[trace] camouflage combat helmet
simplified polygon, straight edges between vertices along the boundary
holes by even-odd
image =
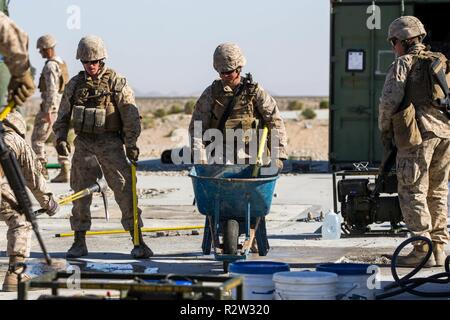
[[[424,38],[427,34],[423,24],[419,19],[413,16],[403,16],[396,19],[390,24],[389,29],[388,36],[388,40],[395,38],[401,41],[410,39],[421,36]]]
[[[56,41],[54,37],[52,35],[48,34],[47,35],[41,36],[37,41],[37,49],[43,49],[41,50],[52,48],[56,45]]]
[[[107,58],[107,52],[103,42],[101,38],[97,36],[86,36],[81,39],[78,46],[76,57],[77,60],[88,61],[92,61],[99,60]]]
[[[243,54],[240,48],[236,44],[232,43],[224,43],[219,45],[216,49],[214,53],[213,59],[213,63],[214,69],[218,72],[225,72],[234,70],[239,67],[243,67],[246,63],[246,59]]]

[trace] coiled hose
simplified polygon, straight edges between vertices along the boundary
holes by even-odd
[[[450,256],[447,256],[445,263],[445,272],[439,273],[428,277],[418,278],[411,278],[421,270],[433,253],[432,242],[430,239],[421,236],[417,236],[408,239],[399,245],[392,256],[391,265],[391,271],[395,282],[385,287],[383,290],[388,292],[383,293],[376,296],[376,299],[384,299],[398,295],[407,292],[414,295],[427,298],[450,298],[450,291],[434,292],[414,290],[418,287],[427,283],[444,284],[450,284]],[[397,271],[397,259],[400,253],[405,246],[413,242],[416,242],[421,241],[428,243],[428,251],[426,255],[419,265],[412,270],[412,271],[402,278],[399,277]]]

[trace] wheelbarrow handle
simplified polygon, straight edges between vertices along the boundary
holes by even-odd
[[[267,139],[268,133],[268,129],[267,125],[264,125],[263,131],[259,145],[257,156],[256,163],[253,170],[252,177],[257,177],[258,175],[259,168],[262,166],[262,158],[264,150],[264,147]]]

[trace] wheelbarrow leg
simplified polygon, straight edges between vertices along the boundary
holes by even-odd
[[[267,232],[266,228],[265,217],[262,217],[255,231],[256,233],[256,240],[258,248],[259,255],[262,256],[266,256],[270,248],[269,243],[267,237]]]
[[[205,223],[203,239],[202,244],[202,250],[204,255],[210,255],[211,253],[212,238],[211,235],[210,224],[208,218],[206,216],[205,220]]]

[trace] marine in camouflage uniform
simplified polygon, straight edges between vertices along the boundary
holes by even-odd
[[[10,71],[11,77],[8,87],[8,99],[14,101],[16,105],[22,105],[29,97],[33,95],[35,88],[33,79],[31,74],[28,50],[28,36],[11,20],[7,17],[4,13],[0,12],[0,54],[4,56],[4,61]],[[31,234],[31,230],[29,230],[29,224],[16,214],[6,214],[6,222],[10,224],[8,237],[9,263],[9,267],[4,280],[4,289],[10,289],[15,285],[17,288],[17,280],[16,273],[20,273],[23,270],[15,265],[24,262],[26,253],[28,252],[27,245],[24,234],[29,238]],[[3,186],[4,175],[1,171],[1,181]],[[7,208],[2,208],[2,212],[8,213]],[[6,206],[6,202],[2,200],[2,204]],[[16,231],[19,231],[19,236]]]
[[[254,82],[250,74],[245,77],[241,76],[241,72],[246,63],[246,59],[238,45],[231,43],[222,43],[216,49],[213,56],[213,67],[220,74],[220,79],[216,80],[206,88],[196,103],[189,127],[192,153],[194,161],[203,164],[218,162],[220,164],[255,164],[258,144],[251,140],[256,139],[257,131],[265,126],[269,128],[268,143],[271,155],[271,167],[276,170],[267,172],[275,173],[283,169],[283,160],[288,159],[286,150],[287,140],[285,126],[276,102],[259,84]],[[216,154],[207,154],[207,141],[204,141],[205,133],[211,129],[216,129],[222,133],[223,140],[223,146],[216,145],[215,148],[222,147],[222,158]],[[251,251],[258,252],[256,241],[253,241]],[[265,221],[264,216],[259,225],[260,229],[265,229]],[[251,222],[251,234],[255,233],[255,222]],[[201,125],[201,132],[197,132],[196,127]],[[226,108],[232,108],[227,117]],[[227,137],[230,132],[234,135],[231,139]],[[229,254],[235,254],[235,252],[223,252]],[[242,140],[236,142],[236,138]],[[251,145],[257,148],[252,149]]]
[[[46,210],[49,216],[53,216],[59,210],[59,206],[52,193],[48,188],[44,177],[42,174],[42,166],[36,155],[30,146],[25,142],[26,124],[23,118],[17,111],[10,113],[3,123],[5,131],[4,140],[7,147],[11,150],[18,161],[27,186],[34,196],[42,209]],[[32,230],[31,225],[26,219],[25,215],[20,213],[20,209],[14,194],[6,180],[3,180],[1,187],[1,197],[0,214],[5,221],[8,227],[7,238],[7,255],[11,257],[28,257],[30,253],[31,239]],[[3,291],[16,291],[17,285],[17,275],[10,271],[6,276],[3,286]]]
[[[14,22],[7,17],[4,13],[0,12],[0,54],[4,56],[4,61],[8,68],[11,75],[11,79],[8,87],[9,97],[18,105],[22,105],[34,93],[35,89],[33,78],[31,74],[28,52],[28,35],[20,29]]]
[[[442,266],[445,260],[444,245],[448,242],[449,236],[447,226],[447,208],[448,178],[450,170],[450,120],[443,110],[436,107],[433,98],[433,90],[439,90],[432,82],[428,68],[424,63],[436,56],[441,58],[444,64],[446,59],[441,55],[431,52],[420,42],[427,34],[422,24],[417,18],[410,16],[404,16],[393,21],[389,29],[389,39],[394,47],[397,56],[387,76],[379,106],[379,128],[386,145],[392,137],[392,118],[398,109],[404,98],[414,106],[415,116],[422,140],[421,144],[408,148],[399,148],[396,161],[399,200],[404,220],[408,228],[414,235],[427,237],[433,241],[433,254],[426,266]],[[427,248],[424,244],[416,243],[413,251],[407,257],[399,257],[398,265],[408,267],[417,265],[425,255]]]
[[[35,118],[34,126],[31,138],[32,146],[43,166],[44,176],[48,177],[46,166],[48,161],[45,149],[45,144],[52,133],[52,125],[56,119],[64,88],[69,78],[66,63],[55,53],[56,39],[51,35],[44,35],[37,40],[37,48],[46,61],[39,80],[39,89],[41,93],[42,102],[40,106],[40,109]],[[58,161],[61,166],[61,172],[50,182],[68,182],[70,171],[70,162],[67,156],[58,155]]]
[[[139,151],[136,144],[141,131],[139,110],[136,105],[133,92],[125,79],[113,70],[105,66],[104,60],[107,56],[106,50],[101,39],[95,36],[88,36],[81,39],[78,46],[77,57],[83,64],[85,70],[81,72],[70,80],[64,92],[56,121],[53,128],[57,138],[57,148],[59,154],[65,155],[69,153],[67,139],[70,121],[73,120],[76,137],[74,143],[75,149],[72,160],[70,183],[72,189],[78,191],[91,186],[96,182],[98,167],[90,165],[92,157],[96,158],[103,171],[108,185],[112,190],[122,213],[122,224],[125,230],[129,230],[133,238],[133,208],[131,166],[126,160],[138,161]],[[92,195],[74,202],[70,220],[72,229],[75,233],[75,242],[66,255],[70,258],[84,256],[88,254],[85,238],[86,233],[91,227],[90,205],[92,201]],[[136,258],[148,258],[154,254],[145,244],[139,229],[140,246],[132,250],[132,256]],[[143,225],[140,217],[141,213],[139,208],[139,227]],[[126,154],[123,149],[125,144]]]
[[[257,83],[253,82],[249,73],[246,78],[239,74],[247,62],[239,47],[232,43],[224,43],[217,47],[213,56],[215,70],[220,74],[221,79],[214,81],[202,94],[196,103],[189,128],[191,139],[191,147],[194,155],[203,163],[207,163],[206,145],[203,139],[205,132],[210,129],[219,129],[224,135],[224,150],[222,154],[226,155],[227,150],[233,149],[234,158],[228,160],[225,155],[224,162],[236,163],[240,159],[244,159],[244,163],[254,163],[255,153],[249,151],[248,144],[251,138],[246,135],[242,136],[244,149],[238,150],[239,146],[231,141],[226,141],[226,130],[236,130],[240,129],[246,132],[262,128],[266,124],[278,142],[273,144],[271,151],[278,167],[282,168],[282,160],[287,159],[286,147],[287,139],[285,127],[275,100]],[[233,102],[232,111],[222,127],[220,121],[229,104]],[[196,136],[195,126],[201,124],[201,136]]]

